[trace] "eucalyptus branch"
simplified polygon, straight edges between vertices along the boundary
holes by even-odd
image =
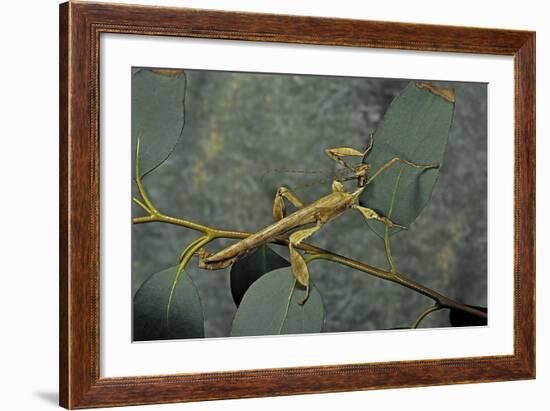
[[[301,243],[294,247],[311,255],[306,260],[307,263],[320,259],[329,261],[350,267],[382,279],[394,282],[426,296],[432,299],[443,308],[444,307],[458,309],[483,318],[487,317],[486,313],[455,301],[423,285],[418,283],[398,272],[393,273],[346,257],[307,243]],[[156,213],[148,216],[137,217],[133,218],[133,224],[141,224],[155,222],[166,223],[183,227],[201,232],[213,240],[217,238],[239,239],[243,239],[253,234],[249,232],[226,230],[222,230],[193,222],[185,219],[168,216],[156,211]],[[283,245],[288,245],[288,239],[281,237],[275,237],[268,242]]]

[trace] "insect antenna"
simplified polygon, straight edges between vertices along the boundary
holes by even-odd
[[[280,167],[282,168],[274,168],[266,170],[261,174],[261,180],[265,180],[265,178],[269,175],[277,173],[284,174],[294,174],[317,175],[322,175],[329,176],[332,172],[328,170],[308,170],[288,169]]]
[[[334,181],[338,181],[342,182],[354,180],[358,178],[355,173],[350,173],[349,170],[344,169],[336,172],[333,172],[323,178],[316,179],[316,180],[303,183],[297,184],[292,185],[292,189],[297,190],[303,190],[309,188],[325,185]]]

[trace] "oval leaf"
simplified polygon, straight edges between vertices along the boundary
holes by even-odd
[[[424,83],[411,82],[393,102],[387,110],[381,125],[374,134],[374,145],[372,150],[362,162],[372,164],[372,174],[390,160],[396,157],[418,164],[428,164],[436,162],[441,166],[454,112],[454,98],[451,89],[443,89]],[[360,198],[361,205],[374,209],[380,214],[389,218],[395,223],[407,226],[415,220],[429,200],[441,168],[420,169],[399,162],[386,169],[371,182],[363,192]],[[386,226],[381,222],[374,220],[368,220],[369,227],[381,237],[384,237]],[[390,235],[401,230],[395,227],[388,230]]]
[[[240,259],[231,266],[230,279],[231,292],[235,303],[238,307],[244,295],[250,286],[259,278],[266,273],[280,268],[287,267],[291,264],[285,259],[275,252],[268,245],[262,245]]]
[[[289,267],[272,271],[259,278],[247,291],[237,311],[232,325],[231,336],[277,335],[286,334],[317,333],[321,332],[324,320],[324,308],[321,296],[316,288],[310,283],[310,296],[303,306],[297,303],[306,295],[304,288],[297,285]]]
[[[139,288],[134,297],[134,305],[133,316],[134,324],[133,331],[134,341],[160,340],[171,339],[200,338],[204,337],[204,320],[202,307],[197,289],[191,278],[183,271],[174,292],[168,319],[166,313],[168,299],[177,267],[172,267],[154,274]]]
[[[182,133],[185,121],[184,102],[186,90],[186,77],[183,70],[142,69],[134,69],[132,80],[132,136],[134,143],[139,136],[140,143],[139,164],[140,172],[142,176],[151,171],[163,162],[172,152]]]
[[[483,318],[476,316],[464,311],[451,308],[449,315],[451,326],[455,327],[478,326],[487,326],[487,318]],[[487,313],[487,307],[474,306],[468,305],[471,307]]]

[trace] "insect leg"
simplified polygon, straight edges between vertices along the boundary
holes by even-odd
[[[367,156],[372,149],[373,147],[374,139],[373,134],[375,134],[371,132],[369,136],[369,143],[363,154],[365,156]]]
[[[303,207],[304,205],[294,193],[285,187],[280,187],[277,191],[275,197],[272,212],[273,217],[274,221],[278,221],[284,218],[286,210],[286,205],[284,201],[285,197],[292,205],[298,209]]]
[[[348,147],[342,147],[326,149],[325,153],[328,157],[342,166],[352,171],[354,168],[348,165],[343,159],[343,157],[364,157],[372,150],[374,141],[373,137],[373,133],[371,133],[369,143],[364,152],[362,152],[356,149]]]
[[[374,219],[381,222],[385,224],[386,227],[385,232],[384,242],[386,255],[390,268],[391,272],[396,272],[396,268],[391,255],[389,239],[389,228],[394,227],[404,229],[408,229],[407,227],[397,224],[393,222],[388,218],[380,215],[370,208],[364,207],[357,205],[351,207],[356,209],[367,219]]]
[[[365,219],[373,219],[381,222],[388,227],[392,227],[404,229],[408,229],[408,227],[398,224],[392,221],[388,218],[384,216],[380,216],[377,212],[369,208],[365,207],[356,204],[351,207],[356,209],[362,214]]]
[[[323,224],[320,220],[318,220],[316,226],[297,231],[291,234],[289,238],[289,248],[291,260],[291,270],[293,275],[298,282],[306,288],[306,293],[303,299],[299,301],[299,305],[303,305],[309,297],[309,277],[310,277],[308,268],[304,258],[294,247],[301,243],[304,240],[320,229]]]
[[[350,170],[354,169],[344,161],[342,157],[363,157],[365,153],[350,147],[340,147],[336,148],[325,149],[325,154],[331,159],[336,162],[340,165]]]
[[[369,184],[373,180],[379,175],[391,166],[400,162],[414,168],[420,168],[424,169],[439,168],[440,164],[437,162],[426,164],[417,164],[407,160],[397,157],[395,157],[385,163],[367,180],[366,184]]]

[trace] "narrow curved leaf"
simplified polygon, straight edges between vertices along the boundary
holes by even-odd
[[[305,296],[305,289],[297,285],[289,267],[272,271],[259,278],[247,291],[237,311],[232,325],[231,336],[275,335],[286,334],[317,333],[321,332],[324,320],[324,308],[321,296],[315,286],[310,283],[310,296],[303,305],[297,303]]]
[[[197,289],[191,278],[184,271],[181,275],[180,279],[174,291],[169,314],[167,319],[166,309],[173,280],[177,267],[172,267],[154,274],[139,288],[134,297],[133,321],[134,325],[133,330],[134,341],[195,338],[204,338],[204,320],[202,307]]]
[[[449,314],[450,323],[454,327],[479,326],[487,326],[487,318],[483,318],[476,316],[464,311],[451,308]],[[473,306],[470,305],[470,307],[475,308],[486,313],[487,313],[487,307]]]
[[[186,89],[186,77],[183,70],[167,70],[142,68],[134,69],[132,79],[132,136],[134,143],[139,136],[140,144],[139,162],[140,174],[143,176],[161,164],[172,152],[182,133],[185,120],[184,104]]]
[[[280,268],[290,266],[289,262],[274,251],[268,245],[262,245],[243,257],[233,264],[230,273],[230,280],[231,292],[235,303],[238,307],[244,295],[250,286],[259,278],[266,273]]]
[[[290,248],[291,266],[291,271],[294,277],[299,283],[305,287],[309,284],[310,280],[310,276],[306,261],[302,255],[292,247]]]
[[[371,208],[398,224],[407,226],[414,221],[429,201],[441,167],[454,112],[454,98],[452,90],[439,88],[428,84],[411,82],[393,102],[387,110],[381,125],[374,134],[374,145],[370,153],[363,159],[363,163],[370,163],[372,167],[371,176],[387,162],[396,157],[418,164],[439,163],[440,168],[415,168],[400,162],[389,167],[375,178],[362,193],[360,199],[361,205]],[[384,237],[386,226],[378,221],[369,219],[368,224],[380,237]],[[388,230],[390,235],[401,230],[395,227]]]

